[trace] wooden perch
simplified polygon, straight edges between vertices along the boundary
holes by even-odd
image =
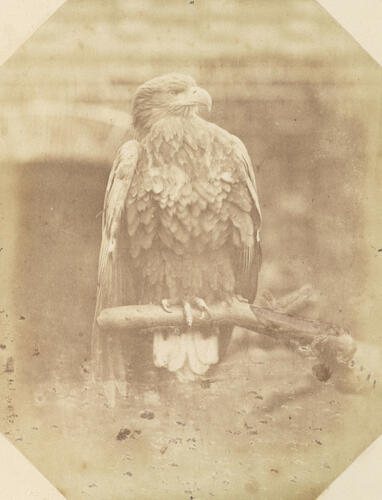
[[[328,379],[331,373],[339,364],[346,365],[353,357],[356,350],[356,344],[350,335],[340,327],[319,321],[290,315],[270,309],[248,304],[236,300],[229,304],[223,302],[210,305],[210,316],[203,314],[199,311],[193,311],[193,324],[197,326],[213,324],[232,324],[273,338],[294,347],[302,353],[314,356],[323,364],[316,369],[316,376],[322,380]],[[99,326],[102,330],[114,329],[126,331],[151,329],[159,327],[186,327],[182,307],[174,306],[170,314],[157,305],[130,305],[104,309],[100,314],[97,321]]]
[[[231,324],[252,330],[276,338],[287,335],[308,344],[319,334],[339,335],[345,333],[342,329],[319,321],[306,319],[237,301],[233,301],[232,304],[221,302],[209,306],[210,316],[193,309],[193,326],[207,326],[212,323],[220,323]],[[98,317],[98,324],[102,330],[113,329],[128,331],[132,330],[171,326],[186,327],[183,310],[180,306],[172,306],[172,312],[168,313],[160,305],[136,305],[122,306],[104,309]]]

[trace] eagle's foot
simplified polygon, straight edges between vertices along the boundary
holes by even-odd
[[[193,318],[191,305],[193,306],[201,312],[201,318],[205,318],[206,315],[211,316],[208,306],[202,298],[196,296],[186,300],[180,301],[168,299],[162,299],[161,304],[162,308],[168,313],[172,312],[171,306],[176,305],[182,305],[186,324],[191,329],[193,322]]]
[[[161,305],[164,310],[168,313],[172,313],[172,309],[171,306],[180,305],[183,307],[183,310],[187,326],[191,327],[192,325],[192,312],[190,302],[186,301],[185,300],[181,301],[174,299],[168,299],[166,298],[161,300]]]
[[[193,321],[192,311],[190,303],[187,301],[182,301],[184,315],[187,326],[190,328],[192,327]]]
[[[162,299],[161,301],[161,305],[165,312],[172,313],[171,305],[173,305],[175,304],[168,299]]]
[[[191,328],[193,322],[192,311],[191,307],[190,302],[184,300],[182,301],[170,299],[162,299],[161,301],[161,305],[164,310],[168,313],[172,313],[172,311],[171,306],[176,305],[182,305],[185,319],[185,321],[188,327]]]
[[[211,318],[211,314],[209,309],[206,303],[203,298],[197,297],[193,297],[191,301],[191,302],[197,309],[201,311],[201,318],[203,318],[204,319],[206,315]]]
[[[201,312],[201,317],[203,320],[207,314],[209,318],[211,316],[210,311],[207,305],[203,299],[197,296],[193,296],[187,301],[182,302],[183,306],[184,314],[186,322],[190,329],[193,323],[193,319],[191,305],[193,306]]]

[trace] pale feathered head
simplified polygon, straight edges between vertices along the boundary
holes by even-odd
[[[143,134],[148,132],[153,124],[158,120],[172,115],[187,116],[197,113],[199,106],[206,106],[210,111],[212,103],[211,98],[207,91],[197,86],[195,80],[188,76],[176,73],[172,73],[157,77],[146,82],[137,89],[133,102],[133,124],[138,133]]]

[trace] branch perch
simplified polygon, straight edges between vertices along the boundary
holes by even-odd
[[[203,315],[198,311],[193,311],[193,325],[198,326],[207,326],[213,324],[232,324],[273,338],[293,346],[302,353],[305,349],[307,353],[319,359],[322,364],[315,372],[318,378],[322,380],[328,379],[332,371],[339,365],[346,365],[353,357],[356,350],[356,343],[349,334],[343,328],[316,320],[312,320],[279,312],[271,309],[240,302],[236,300],[230,304],[218,303],[209,305],[210,317]],[[130,305],[103,309],[97,319],[99,327],[103,330],[113,329],[126,331],[139,330],[144,333],[146,329],[171,326],[176,327],[185,327],[185,322],[182,307],[174,306],[170,314],[157,305]]]

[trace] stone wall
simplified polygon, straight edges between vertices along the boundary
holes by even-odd
[[[347,85],[376,83],[377,66],[348,34],[313,0],[257,0],[253,2],[242,0],[195,0],[195,4],[185,0],[169,0],[165,2],[154,0],[68,0],[2,68],[0,76],[0,102],[41,99],[106,103],[119,107],[125,107],[136,85],[155,75],[174,70],[191,73],[202,83],[212,89],[216,99],[298,99],[300,94],[295,84]]]

